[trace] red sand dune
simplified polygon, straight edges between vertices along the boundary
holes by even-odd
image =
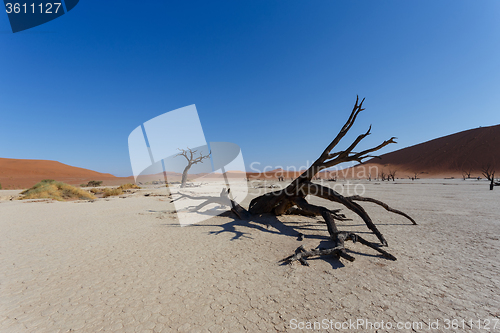
[[[377,168],[382,171],[396,170],[396,177],[406,178],[417,173],[419,178],[447,178],[452,177],[461,178],[464,170],[471,172],[471,177],[483,177],[481,169],[489,164],[497,167],[497,174],[500,174],[500,125],[484,127],[468,130],[442,137],[382,155],[380,159],[370,159],[363,165],[354,168],[354,173],[371,168]],[[348,177],[352,178],[365,178],[363,177]],[[352,176],[352,170],[348,175]]]
[[[82,168],[70,166],[56,161],[0,158],[0,183],[3,189],[24,188],[28,188],[40,181],[44,179],[52,179],[74,185],[86,183],[91,180],[103,181],[105,185],[117,185],[129,182],[133,182],[133,178],[129,177],[116,177],[110,174],[98,172]]]
[[[442,137],[382,155],[380,159],[375,158],[367,161],[362,165],[338,171],[330,171],[317,174],[321,178],[326,179],[335,176],[341,178],[359,178],[363,179],[368,178],[368,172],[374,178],[380,177],[381,171],[387,174],[389,170],[396,170],[396,178],[405,178],[413,176],[417,173],[419,178],[448,178],[452,177],[461,178],[463,171],[471,171],[471,177],[482,177],[481,168],[489,164],[497,167],[497,174],[500,174],[500,125],[495,126],[484,127],[468,130]],[[255,173],[246,173],[250,179],[275,179],[280,175],[288,179],[297,177],[302,172],[289,172],[278,169],[261,174]]]

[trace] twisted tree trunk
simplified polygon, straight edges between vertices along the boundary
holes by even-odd
[[[190,149],[188,146],[187,150],[182,149],[178,148],[180,152],[175,156],[184,156],[187,161],[187,165],[183,171],[180,188],[185,188],[187,182],[188,172],[192,166],[198,163],[200,163],[205,159],[209,158],[210,154],[206,155],[202,155],[200,151],[199,156],[195,156],[196,150]]]
[[[387,242],[363,207],[353,201],[363,201],[375,203],[383,207],[387,210],[401,215],[409,219],[414,225],[416,222],[406,214],[390,207],[386,204],[375,199],[357,196],[345,197],[332,189],[311,182],[317,173],[323,170],[345,162],[350,162],[354,161],[362,163],[364,159],[372,157],[370,153],[377,151],[391,143],[395,143],[394,136],[375,147],[359,152],[353,152],[354,148],[366,137],[370,134],[371,126],[366,133],[359,135],[346,150],[332,153],[332,151],[351,128],[360,112],[364,110],[362,107],[364,99],[359,103],[358,97],[347,121],[338,134],[321,155],[307,170],[294,180],[284,189],[268,193],[253,199],[250,204],[249,211],[252,214],[272,213],[276,215],[281,215],[287,212],[300,212],[306,215],[321,215],[325,220],[331,240],[335,243],[334,249],[306,251],[302,248],[298,248],[295,254],[284,260],[292,262],[297,260],[304,264],[305,258],[314,255],[335,254],[350,260],[355,260],[345,252],[344,244],[345,240],[359,241],[363,244],[375,249],[391,260],[397,259],[373,244],[352,233],[341,232],[336,228],[335,219],[342,220],[343,218],[326,208],[310,204],[304,199],[308,195],[316,196],[342,204],[348,209],[360,216],[367,226],[377,237],[382,244],[387,246]]]

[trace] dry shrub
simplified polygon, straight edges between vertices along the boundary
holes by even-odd
[[[100,188],[93,188],[89,190],[91,193],[95,195],[96,194],[102,194],[104,191],[104,189]]]
[[[124,184],[119,187],[118,188],[122,190],[131,189],[140,189],[142,188],[138,186],[138,185],[130,183],[126,183],[128,184]]]
[[[18,198],[22,200],[25,199],[39,199],[46,198],[61,201],[77,200],[81,200],[96,199],[92,194],[88,192],[65,183],[47,179],[48,180],[43,180],[32,187],[22,192],[21,193],[22,197]]]
[[[119,188],[115,188],[109,189],[111,188],[107,188],[103,189],[103,198],[120,195],[123,193],[123,190]]]
[[[134,184],[129,183],[127,184],[121,185],[120,187],[116,188],[112,188],[96,189],[96,191],[101,191],[99,192],[94,192],[97,193],[101,193],[103,194],[103,198],[107,197],[120,195],[124,193],[125,190],[132,189],[140,189],[140,187]]]

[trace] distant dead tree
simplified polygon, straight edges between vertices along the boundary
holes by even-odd
[[[381,171],[380,176],[382,181],[385,181],[386,179],[386,175],[384,171]]]
[[[500,183],[495,183],[494,179],[495,177],[495,167],[490,163],[487,164],[482,166],[481,170],[484,177],[488,179],[490,182],[490,190],[493,190],[494,186],[500,186]]]
[[[466,160],[463,160],[460,165],[458,161],[453,165],[456,165],[456,169],[460,170],[461,171],[463,180],[470,179],[471,177],[472,172],[474,168],[472,166],[470,161]]]
[[[409,176],[409,179],[410,177],[412,181],[418,179],[419,172],[414,171],[413,174],[413,176]]]
[[[178,148],[178,150],[181,152],[174,156],[184,156],[186,159],[188,163],[183,172],[182,177],[180,188],[185,188],[186,186],[188,172],[192,166],[203,161],[205,159],[210,157],[210,154],[206,155],[202,155],[200,151],[199,156],[195,156],[196,151],[198,150],[193,150],[188,147],[187,150],[182,149]]]
[[[394,182],[395,180],[396,170],[392,170],[390,169],[388,173],[388,178],[387,176],[388,182],[391,178]]]

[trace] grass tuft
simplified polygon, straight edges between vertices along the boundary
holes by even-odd
[[[58,182],[54,180],[50,180],[46,179],[36,184],[31,188],[21,192],[22,197],[19,199],[39,199],[46,198],[61,201],[95,199],[95,198],[91,193],[62,182]]]
[[[134,184],[129,183],[127,184],[121,185],[120,187],[116,188],[93,188],[89,190],[92,194],[96,195],[100,195],[104,198],[112,196],[117,196],[123,194],[125,190],[132,189],[140,189],[140,187]]]
[[[138,185],[130,183],[126,183],[128,184],[124,184],[119,187],[118,188],[122,190],[131,189],[140,189],[142,188],[138,186]]]
[[[114,189],[105,188],[103,191],[103,198],[109,197],[110,196],[114,196],[121,195],[123,192],[123,190],[119,188],[112,188]]]

